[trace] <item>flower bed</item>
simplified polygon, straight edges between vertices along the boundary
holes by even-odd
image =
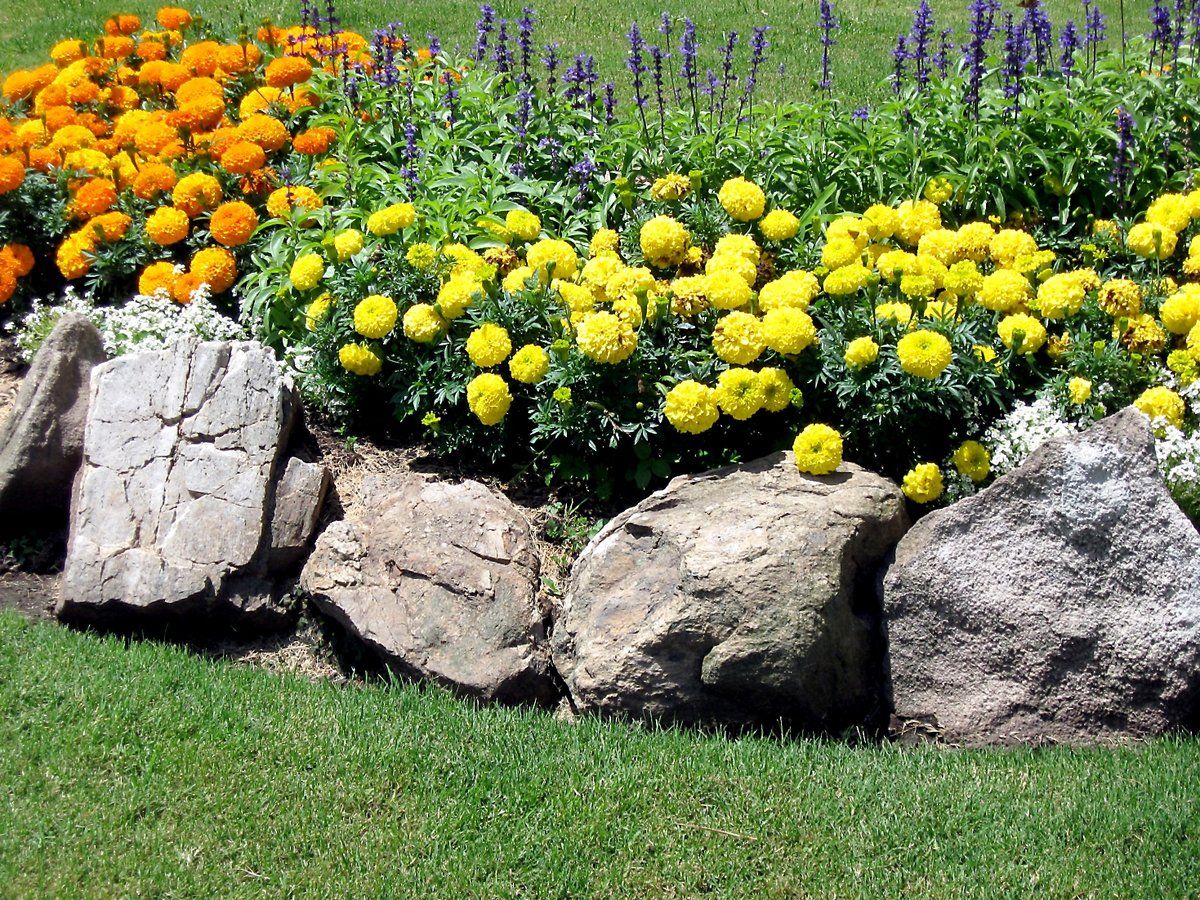
[[[183,9],[163,8],[153,29],[131,16],[114,16],[97,42],[61,41],[46,66],[8,76],[0,137],[0,293],[13,309],[71,283],[108,323],[118,350],[138,345],[138,328],[160,343],[173,326],[215,335],[208,299],[289,360],[311,405],[358,428],[388,422],[442,454],[609,491],[642,490],[667,475],[793,445],[801,469],[824,475],[848,457],[895,477],[918,505],[958,498],[990,478],[993,452],[1009,467],[1029,449],[1014,420],[1030,401],[1070,426],[1133,402],[1157,420],[1169,483],[1193,513],[1200,337],[1200,192],[1192,188],[1196,22],[1158,9],[1150,39],[1107,50],[1097,10],[1057,31],[1037,4],[1019,20],[980,0],[959,61],[923,3],[897,50],[893,102],[851,112],[835,97],[836,53],[826,53],[818,103],[766,105],[755,90],[770,69],[768,32],[722,43],[720,72],[700,73],[700,42],[690,22],[664,19],[658,35],[673,57],[631,28],[628,84],[601,84],[586,53],[568,62],[554,45],[536,49],[532,11],[509,24],[484,7],[473,52],[461,58],[388,27],[368,40],[304,9],[301,23],[227,43]],[[31,351],[53,317],[43,304],[30,314],[22,344]],[[203,315],[154,316],[155,305],[202,302]],[[836,13],[823,2],[820,27],[827,51],[836,47]],[[106,308],[140,295],[124,318]]]

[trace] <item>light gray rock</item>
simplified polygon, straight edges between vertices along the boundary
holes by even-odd
[[[791,454],[780,453],[751,463],[678,479],[613,520],[594,538],[574,566],[569,592],[553,629],[553,658],[577,709],[683,723],[717,722],[737,725],[781,721],[800,728],[840,728],[870,716],[879,704],[880,672],[872,610],[877,566],[905,531],[908,521],[901,492],[894,484],[848,463],[824,478],[800,474]]]
[[[0,430],[0,522],[27,528],[31,523],[50,525],[66,523],[72,484],[81,461],[91,370],[106,358],[100,334],[86,317],[72,313],[62,317],[36,354],[15,401],[15,405]]]
[[[1047,442],[1020,467],[977,494],[922,518],[900,543],[883,583],[896,726],[900,731],[925,732],[966,744],[1048,742],[1086,743],[1146,735],[1196,723],[1200,707],[1200,536],[1166,490],[1156,468],[1152,434],[1145,416],[1130,407],[1078,435]]]
[[[530,526],[509,500],[475,481],[452,483],[429,480],[413,472],[401,472],[394,475],[367,478],[345,520],[333,523],[321,534],[303,572],[300,584],[321,608],[397,673],[416,679],[435,681],[466,696],[508,703],[551,703],[558,697],[544,644],[544,625],[536,603],[539,566]]]
[[[277,483],[271,527],[271,546],[269,564],[271,571],[285,571],[293,568],[303,561],[308,551],[329,486],[329,472],[324,465],[304,461],[294,457],[289,459]]]
[[[168,350],[130,354],[97,367],[93,374],[83,462],[74,496],[59,616],[79,620],[197,619],[226,617],[255,624],[277,624],[283,613],[272,601],[273,583],[267,578],[276,485],[296,414],[294,388],[281,372],[273,353],[255,342],[191,343]],[[303,479],[289,481],[289,494],[297,494]],[[293,495],[285,505],[295,510],[304,505]]]

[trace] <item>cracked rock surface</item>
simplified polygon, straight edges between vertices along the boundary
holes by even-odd
[[[520,511],[506,498],[478,482],[436,482],[411,471],[367,478],[344,520],[331,524],[320,536],[302,574],[301,585],[322,609],[396,672],[410,678],[435,681],[463,695],[491,702],[550,704],[558,695],[544,643],[544,628],[536,600],[539,566],[530,526]]]
[[[1200,723],[1200,535],[1169,494],[1157,470],[1153,437],[1147,418],[1131,406],[1080,434],[1047,442],[1022,465],[977,494],[923,517],[900,543],[883,584],[897,727],[971,745],[1045,741],[1086,743],[1146,735]]]
[[[76,619],[201,617],[226,615],[236,620],[272,625],[283,616],[274,599],[272,533],[279,477],[292,469],[285,456],[297,411],[293,386],[282,374],[271,351],[254,342],[191,342],[166,351],[131,354],[101,365],[93,371],[82,466],[75,489],[59,616]],[[286,545],[291,548],[308,540],[323,498],[325,478],[289,478]],[[306,483],[307,497],[290,496]],[[309,535],[296,533],[307,525]]]
[[[879,668],[870,610],[876,568],[909,525],[902,496],[892,482],[847,463],[831,476],[815,477],[799,473],[790,454],[779,453],[754,462],[673,480],[668,486],[615,518],[594,538],[574,566],[570,587],[553,630],[553,658],[576,708],[681,723],[713,722],[739,725],[783,721],[796,727],[839,728],[871,713],[878,699]]]

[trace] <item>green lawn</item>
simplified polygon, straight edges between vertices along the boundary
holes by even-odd
[[[605,78],[615,77],[623,66],[626,49],[625,34],[632,20],[638,19],[651,42],[658,39],[653,29],[662,10],[691,15],[707,44],[716,44],[725,30],[737,30],[747,37],[755,25],[771,25],[771,73],[762,79],[766,88],[776,95],[800,100],[813,95],[812,83],[819,79],[820,49],[816,27],[818,0],[688,0],[606,0],[598,4],[582,4],[574,0],[525,0],[536,8],[541,19],[540,40],[561,41],[564,50],[585,50],[596,54]],[[0,0],[0,70],[42,61],[49,46],[57,39],[93,35],[107,16],[118,11],[136,12],[149,19],[159,4],[145,0],[47,0],[41,3]],[[904,3],[841,0],[835,4],[844,27],[834,52],[834,76],[840,95],[857,100],[877,95],[892,65],[891,52],[898,33],[908,30],[917,0]],[[367,32],[395,18],[403,20],[409,32],[419,38],[435,30],[447,45],[472,46],[479,3],[474,0],[421,0],[401,5],[375,0],[344,1],[338,6],[347,26]],[[254,27],[265,15],[289,24],[297,19],[299,4],[282,0],[211,0],[202,4],[184,3],[214,22],[228,22],[229,33],[236,37],[239,16]],[[953,25],[958,43],[964,41],[968,0],[931,0],[939,28]],[[1082,18],[1079,0],[1048,0],[1046,6],[1059,25],[1067,17]],[[1128,34],[1145,33],[1147,0],[1127,4]],[[502,15],[517,19],[522,0],[492,2]],[[1100,0],[1101,9],[1110,14],[1115,35],[1118,0]],[[788,69],[780,82],[773,69],[782,60]]]
[[[0,613],[0,883],[9,895],[232,895],[256,893],[352,896],[690,896],[899,895],[1183,896],[1200,887],[1200,741],[1171,739],[1123,750],[964,752],[660,733],[592,721],[570,726],[540,712],[473,708],[439,691],[387,686],[339,687],[206,660],[169,646],[93,637]]]

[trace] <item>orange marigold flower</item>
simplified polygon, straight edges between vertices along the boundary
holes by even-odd
[[[119,14],[109,18],[105,23],[105,32],[109,35],[131,35],[138,31],[141,27],[141,21],[138,16],[131,14]]]
[[[117,200],[117,193],[115,185],[112,181],[105,179],[94,179],[84,184],[75,195],[71,208],[72,215],[77,218],[90,218],[100,215],[113,207]]]
[[[127,111],[133,109],[138,103],[140,99],[136,91],[130,87],[119,85],[111,88],[108,92],[107,102],[110,107],[120,111]]]
[[[185,239],[189,232],[190,220],[186,213],[178,208],[164,206],[157,209],[146,219],[145,226],[147,236],[155,243],[161,246],[169,246]]]
[[[216,242],[227,247],[236,247],[245,244],[250,238],[258,224],[258,217],[252,207],[242,201],[231,201],[221,205],[213,212],[210,222],[210,233]]]
[[[238,134],[242,139],[256,144],[268,153],[276,151],[283,147],[289,140],[290,134],[286,126],[277,119],[267,115],[255,114],[244,120],[238,127]]]
[[[178,7],[161,7],[157,13],[157,21],[160,27],[172,31],[184,30],[192,23],[192,16],[186,9]]]
[[[224,101],[221,97],[207,96],[189,102],[183,106],[182,110],[188,113],[198,124],[200,129],[207,130],[214,128],[222,121],[226,110]]]
[[[294,209],[301,209],[314,210],[320,208],[323,204],[321,199],[312,188],[304,185],[297,185],[279,188],[272,192],[266,203],[267,210],[273,218],[287,218]]]
[[[262,58],[262,52],[256,45],[248,43],[244,45],[237,44],[221,46],[218,50],[218,60],[220,68],[227,72],[235,74],[251,70],[257,67]]]
[[[185,176],[178,182],[172,192],[172,201],[175,206],[181,209],[189,216],[194,218],[207,210],[214,209],[221,201],[223,194],[220,183],[213,176],[203,173],[194,173]]]
[[[29,167],[44,173],[49,171],[53,167],[58,164],[61,158],[57,151],[47,147],[32,148],[29,152]]]
[[[66,39],[55,44],[50,51],[51,58],[59,67],[65,67],[87,56],[86,44],[81,39]]]
[[[224,100],[224,90],[220,83],[209,77],[195,77],[189,79],[176,89],[175,93],[177,105],[182,106],[203,97],[216,97]]]
[[[137,56],[144,61],[161,61],[166,59],[168,51],[166,45],[160,41],[151,39],[143,39],[137,44],[136,51]]]
[[[161,289],[170,294],[177,276],[174,264],[163,261],[148,264],[143,270],[138,279],[138,292],[143,295],[152,295]]]
[[[240,140],[224,151],[220,158],[221,166],[227,171],[233,174],[247,174],[265,165],[266,161],[266,156],[262,148],[256,144],[248,141]]]
[[[176,129],[164,122],[153,121],[147,123],[137,131],[134,140],[137,150],[145,156],[158,156],[168,151],[171,145],[178,142],[178,133]]]
[[[172,284],[171,293],[174,300],[181,304],[186,305],[191,302],[193,293],[198,289],[202,283],[200,276],[192,272],[187,272],[177,276]]]
[[[7,302],[11,297],[15,291],[17,284],[17,278],[14,272],[8,268],[0,266],[0,304]]]
[[[233,254],[223,248],[206,248],[197,252],[192,259],[190,270],[209,286],[212,294],[220,294],[231,288],[237,278],[237,267]]]
[[[158,71],[157,83],[167,92],[173,92],[177,90],[185,83],[193,77],[191,71],[185,66],[178,63],[165,62]]]
[[[180,63],[197,75],[204,76],[212,76],[219,65],[218,54],[220,44],[214,41],[207,40],[192,44],[185,48],[180,57]]]
[[[112,211],[95,217],[88,222],[81,230],[97,236],[107,242],[114,242],[123,238],[132,222],[131,218],[127,215],[118,211]]]
[[[70,125],[76,124],[77,120],[76,112],[69,106],[56,106],[47,110],[43,116],[43,120],[48,130],[55,132]]]
[[[204,153],[218,161],[224,152],[240,140],[236,128],[230,127],[222,127],[210,132],[193,136],[194,144],[198,153]]]
[[[292,94],[281,97],[290,111],[295,113],[302,109],[319,105],[320,99],[316,93],[305,86],[305,87],[296,88]]]
[[[102,56],[108,59],[123,59],[133,54],[135,47],[133,40],[126,35],[109,35],[101,39],[100,46]]]
[[[267,86],[263,86],[249,92],[243,97],[239,105],[239,117],[244,120],[254,114],[265,110],[275,103],[282,102],[282,93],[280,89]]]
[[[305,82],[313,75],[312,65],[305,58],[293,56],[283,56],[273,60],[266,66],[265,79],[267,84],[272,87],[285,88]]]
[[[15,243],[0,248],[0,261],[11,269],[17,277],[23,277],[27,275],[34,269],[35,259],[33,252],[27,245]]]
[[[327,152],[335,139],[336,134],[332,128],[318,126],[307,130],[297,135],[293,141],[293,147],[297,152],[307,155],[321,155]]]
[[[134,195],[140,199],[147,200],[154,200],[160,193],[172,191],[177,183],[177,175],[171,167],[162,163],[147,163],[141,167],[134,179],[132,186]]]
[[[13,157],[0,157],[0,194],[11,192],[20,187],[24,181],[26,172],[24,164],[19,160]]]

